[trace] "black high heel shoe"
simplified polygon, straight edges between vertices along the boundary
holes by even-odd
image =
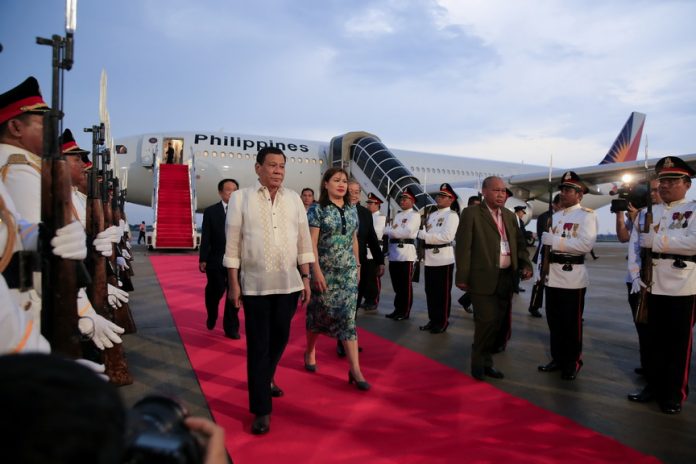
[[[309,364],[308,361],[308,355],[306,352],[304,355],[304,367],[308,372],[312,372],[312,373],[316,372],[317,368],[316,362],[315,364]]]
[[[365,381],[357,381],[353,374],[349,369],[348,378],[349,385],[355,383],[356,387],[360,390],[365,391],[369,390],[371,387],[369,383]]]

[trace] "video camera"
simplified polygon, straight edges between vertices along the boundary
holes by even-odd
[[[146,396],[135,404],[129,413],[125,444],[125,453],[123,462],[127,464],[200,464],[204,462],[205,451],[183,421],[190,414],[183,406],[174,400],[163,396]]]
[[[611,212],[614,213],[628,210],[628,203],[629,203],[638,210],[648,205],[647,204],[650,192],[650,187],[648,182],[642,182],[634,184],[623,184],[615,193],[619,198],[611,201]]]

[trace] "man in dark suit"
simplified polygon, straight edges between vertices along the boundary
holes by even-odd
[[[514,286],[514,276],[518,271],[525,280],[531,277],[532,269],[524,239],[518,227],[515,215],[504,207],[507,198],[505,185],[502,179],[495,177],[488,177],[483,181],[482,190],[484,200],[481,205],[467,208],[463,211],[455,239],[456,276],[455,281],[457,287],[470,293],[474,310],[475,331],[472,352],[471,370],[472,376],[478,380],[483,380],[485,376],[501,379],[505,376],[493,367],[492,354],[503,316],[510,305]]]
[[[348,186],[351,204],[357,207],[358,223],[357,237],[359,248],[360,279],[358,289],[358,296],[357,301],[359,306],[364,291],[365,285],[369,282],[376,279],[377,276],[381,277],[384,273],[384,256],[373,225],[372,213],[366,208],[360,204],[361,186],[357,181],[351,180]],[[343,345],[339,339],[337,342],[337,354],[342,357],[345,356]],[[367,260],[367,254],[368,247],[374,259]]]
[[[238,182],[233,179],[223,179],[218,184],[218,191],[221,201],[205,209],[203,217],[202,230],[199,259],[199,270],[206,273],[207,283],[205,290],[205,302],[207,314],[206,327],[210,330],[214,329],[217,319],[220,300],[225,294],[228,288],[228,271],[222,264],[226,244],[225,225],[228,201],[232,193],[238,189]],[[223,327],[226,338],[240,339],[238,314],[239,308],[234,306],[231,299],[225,297],[225,305],[223,319]]]

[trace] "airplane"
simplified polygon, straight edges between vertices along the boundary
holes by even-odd
[[[564,170],[541,166],[387,148],[375,135],[365,132],[350,132],[333,138],[329,143],[297,139],[200,131],[196,132],[159,132],[119,138],[115,142],[115,157],[120,168],[116,173],[127,192],[129,202],[157,208],[157,187],[160,172],[166,164],[168,148],[173,147],[175,165],[186,166],[189,172],[191,213],[200,212],[218,201],[217,182],[224,178],[235,178],[242,188],[253,185],[256,180],[253,167],[258,149],[272,145],[283,150],[287,157],[285,186],[299,193],[305,187],[313,188],[318,197],[321,175],[329,166],[344,166],[361,185],[364,193],[371,192],[388,201],[383,206],[386,212],[389,203],[395,211],[397,194],[407,186],[417,191],[417,209],[434,203],[428,192],[436,192],[443,181],[451,184],[464,204],[469,196],[478,194],[483,178],[494,175],[503,178],[513,194],[505,205],[512,210],[515,206],[525,206],[527,211],[524,219],[526,223],[548,208],[550,190],[554,192]],[[636,160],[645,120],[644,114],[633,111],[608,152],[598,165],[573,168],[591,187],[590,195],[585,195],[582,205],[595,209],[611,202],[610,191],[615,189],[615,183],[626,171],[639,175],[643,166]]]

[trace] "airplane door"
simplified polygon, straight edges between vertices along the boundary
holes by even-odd
[[[164,137],[163,140],[161,158],[161,163],[172,164],[181,164],[185,161],[183,148],[184,146],[184,138]]]

